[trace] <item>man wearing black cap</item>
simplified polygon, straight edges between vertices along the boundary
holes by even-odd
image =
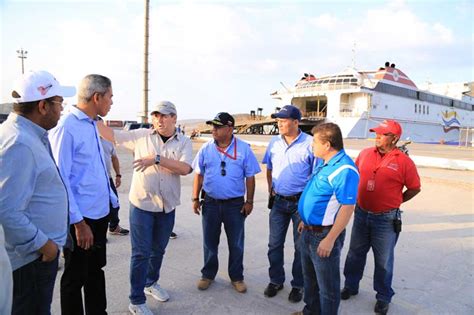
[[[263,294],[268,297],[273,297],[282,289],[285,281],[284,260],[284,245],[287,232],[290,222],[292,222],[293,228],[294,254],[292,269],[293,278],[291,282],[292,289],[288,298],[290,302],[296,303],[302,300],[303,282],[301,259],[298,241],[299,236],[297,228],[301,220],[298,211],[298,202],[301,194],[312,172],[315,159],[312,150],[312,137],[299,129],[299,122],[301,118],[301,111],[293,105],[286,105],[277,114],[272,114],[271,118],[276,118],[280,135],[273,137],[268,146],[262,162],[267,165],[267,178],[269,197],[274,202],[270,202],[269,231],[268,257],[270,265],[269,270],[270,281]]]
[[[193,162],[193,169],[197,170],[194,180],[192,199],[194,212],[199,216],[201,208],[199,196],[202,188],[204,195],[202,203],[203,241],[204,245],[204,265],[201,271],[202,275],[197,285],[198,289],[205,290],[210,286],[218,271],[218,247],[222,223],[228,239],[229,253],[228,273],[233,287],[240,293],[245,293],[247,289],[244,279],[243,272],[244,238],[244,225],[246,216],[250,214],[253,208],[253,200],[255,188],[255,175],[261,171],[255,156],[250,147],[247,143],[233,136],[233,131],[235,123],[234,119],[229,113],[221,112],[212,120],[205,122],[213,126],[212,134],[214,139],[202,146]]]

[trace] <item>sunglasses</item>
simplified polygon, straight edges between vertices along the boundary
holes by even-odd
[[[226,165],[225,161],[221,161],[221,176],[226,176],[226,168],[225,170]]]

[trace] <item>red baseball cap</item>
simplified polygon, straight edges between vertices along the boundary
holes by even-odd
[[[402,129],[400,124],[397,122],[393,120],[385,120],[376,127],[369,130],[370,132],[374,132],[378,134],[386,134],[390,133],[395,135],[399,137],[400,138],[402,133]]]

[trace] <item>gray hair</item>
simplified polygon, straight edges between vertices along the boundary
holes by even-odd
[[[104,76],[96,74],[90,74],[83,78],[79,86],[78,93],[78,103],[86,103],[90,101],[95,93],[105,94],[111,86],[111,80]]]

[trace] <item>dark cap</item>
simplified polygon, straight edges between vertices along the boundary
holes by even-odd
[[[206,120],[206,124],[210,124],[220,126],[233,126],[235,125],[235,121],[234,119],[229,113],[225,112],[220,112],[215,116],[213,120],[207,121]]]
[[[294,119],[300,121],[301,119],[301,114],[300,110],[296,107],[292,105],[284,105],[278,113],[274,114],[271,115],[271,118],[284,118],[289,119],[287,118]]]

